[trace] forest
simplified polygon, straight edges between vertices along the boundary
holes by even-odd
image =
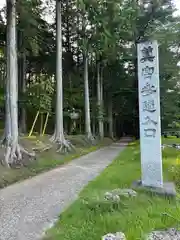
[[[180,84],[179,80],[180,40],[180,16],[174,14],[176,10],[171,0],[55,0],[6,0],[6,6],[0,11],[0,108],[2,144],[5,149],[5,156],[1,163],[7,166],[20,161],[24,155],[32,157],[35,155],[24,149],[19,142],[19,137],[34,132],[41,134],[48,134],[51,142],[57,145],[60,152],[70,151],[75,147],[66,139],[66,135],[77,134],[85,134],[85,140],[94,144],[96,139],[103,139],[104,137],[119,138],[124,134],[139,137],[138,91],[137,54],[137,43],[142,40],[149,39],[154,39],[159,42],[160,87],[162,131],[171,128],[180,129]]]

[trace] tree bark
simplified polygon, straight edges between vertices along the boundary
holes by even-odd
[[[102,78],[103,80],[102,74],[102,70],[100,66],[100,63],[97,63],[97,98],[98,114],[98,119],[99,131],[99,135],[102,140],[104,137],[104,130],[103,113],[103,87]]]
[[[6,147],[5,164],[8,166],[13,163],[15,157],[16,149],[18,145],[18,122],[17,95],[17,63],[16,40],[16,19],[15,4],[15,0],[7,0],[7,70],[6,93],[6,113],[5,136],[5,141]],[[20,158],[19,153],[21,151],[17,151],[18,156],[16,157]]]
[[[89,87],[88,70],[88,55],[86,51],[84,54],[84,87],[85,91],[84,89],[85,101],[85,129],[86,135],[88,139],[88,140],[93,141],[94,139],[92,135],[91,126],[90,108],[90,106],[89,91]]]
[[[10,145],[11,137],[11,121],[10,104],[10,91],[9,93],[10,85],[10,63],[11,65],[10,58],[10,27],[11,29],[10,20],[10,15],[9,11],[10,11],[8,4],[8,1],[7,3],[7,46],[6,51],[7,67],[6,74],[7,72],[6,79],[6,92],[5,109],[5,135],[3,140],[3,144],[4,143],[8,146]],[[9,166],[9,159],[5,158],[5,165]]]
[[[30,154],[18,144],[18,103],[17,105],[18,98],[18,73],[17,56],[17,52],[16,29],[16,0],[6,0],[7,6],[7,70],[6,93],[6,116],[5,133],[5,137],[3,142],[6,147],[5,159],[4,164],[9,167],[12,163],[13,164],[21,162],[22,158],[22,153],[28,154],[28,156],[34,157],[34,153]]]
[[[102,66],[100,73],[100,90],[101,96],[100,94],[101,100],[101,112],[102,116],[101,123],[101,137],[103,140],[104,136],[104,111],[103,96],[103,68]]]
[[[62,68],[62,18],[61,14],[62,9],[61,6],[61,2],[60,0],[56,0],[56,49],[56,77],[56,85],[57,83],[56,90],[56,118],[55,129],[53,137],[52,136],[51,141],[56,143],[60,146],[59,147],[58,151],[63,152],[71,151],[73,147],[70,143],[70,142],[66,140],[64,135],[63,120],[63,90],[62,73],[63,69]]]

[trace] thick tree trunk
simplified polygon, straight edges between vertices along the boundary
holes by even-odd
[[[11,0],[12,5],[11,6],[10,16],[11,16],[9,20],[10,22],[10,30],[9,34],[10,40],[10,57],[9,76],[10,82],[9,86],[10,98],[10,103],[11,123],[11,130],[13,145],[17,145],[18,143],[18,108],[17,104],[18,98],[18,87],[17,89],[18,81],[18,75],[17,68],[18,70],[17,61],[17,56],[16,37],[16,23],[15,0]]]
[[[84,87],[85,91],[84,89],[85,101],[85,126],[86,138],[87,136],[88,140],[93,141],[94,139],[92,135],[91,126],[90,110],[90,106],[89,91],[89,87],[88,70],[88,56],[86,52],[84,55]]]
[[[16,25],[15,0],[7,0],[7,55],[7,71],[6,94],[6,117],[5,136],[6,150],[5,161],[6,165],[12,164],[15,158],[15,154],[17,153],[17,156],[18,160],[21,156],[20,155],[20,151],[18,147],[18,122],[17,95],[17,63],[16,40]]]
[[[7,72],[6,85],[6,93],[5,110],[5,135],[3,139],[3,145],[4,143],[8,146],[10,146],[11,138],[11,121],[10,104],[10,91],[9,93],[10,85],[10,46],[9,48],[10,44],[10,19],[9,12],[10,10],[7,2],[7,47],[6,51],[7,67],[6,74]],[[9,158],[8,160],[6,156],[5,161],[5,165],[9,166]]]
[[[17,62],[17,58],[16,35],[16,10],[15,6],[16,2],[15,0],[7,0],[7,57],[7,70],[6,93],[6,118],[5,133],[5,137],[3,142],[6,147],[5,159],[4,164],[9,167],[11,164],[20,163],[22,159],[22,153],[28,154],[28,156],[34,157],[34,153],[30,154],[18,144],[18,103],[17,105],[18,98],[18,75],[17,68],[18,70]]]
[[[100,63],[98,63],[97,66],[97,98],[98,114],[98,119],[99,131],[99,135],[102,140],[104,137],[104,130],[103,113],[103,85],[102,81],[103,79],[102,72],[100,67]]]
[[[56,85],[57,83],[56,90],[56,116],[55,131],[53,136],[51,140],[59,145],[59,150],[57,151],[64,152],[71,151],[73,146],[66,140],[64,135],[63,120],[63,90],[62,73],[63,69],[62,68],[62,31],[61,2],[60,0],[56,0],[56,42],[57,46],[56,55]]]

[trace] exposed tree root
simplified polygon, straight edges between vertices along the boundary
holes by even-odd
[[[0,143],[3,147],[7,141],[6,136],[5,138],[5,134],[4,132],[1,138]]]
[[[34,147],[33,146],[33,151],[37,152],[41,152],[39,153],[44,152],[49,150],[53,147],[52,146],[51,144],[44,144],[43,142],[39,141],[38,140],[36,145],[38,146]]]
[[[57,152],[60,153],[61,153],[65,154],[70,152],[75,151],[75,147],[71,144],[71,142],[65,139],[64,135],[62,136],[57,136],[56,132],[50,139],[51,142],[57,145],[58,149],[57,147]]]
[[[51,136],[50,141],[50,142],[54,143],[56,138],[56,134],[55,133]]]
[[[52,147],[52,145],[47,145],[43,147],[35,147],[34,146],[33,151],[41,153],[44,152],[49,151]]]
[[[17,165],[23,165],[23,163],[24,159],[28,157],[28,159],[34,159],[35,157],[35,153],[30,153],[26,150],[20,145],[17,143],[13,143],[15,144],[7,144],[3,147],[5,147],[5,157],[3,161],[2,160],[2,164],[6,166],[7,167],[11,167]]]
[[[97,142],[96,141],[95,137],[90,133],[85,136],[85,140],[88,144],[92,145],[96,145]]]

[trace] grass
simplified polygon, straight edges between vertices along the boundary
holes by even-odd
[[[34,176],[38,174],[52,169],[58,167],[71,161],[72,160],[81,156],[97,150],[101,147],[108,145],[113,142],[109,139],[105,139],[94,146],[91,146],[84,143],[82,136],[71,136],[69,137],[71,141],[76,147],[76,152],[65,155],[61,155],[57,153],[54,149],[47,151],[49,152],[44,152],[40,154],[37,154],[37,159],[34,161],[27,164],[26,165],[26,166],[14,169],[8,169],[0,165],[0,188],[3,188],[11,184]],[[31,149],[32,146],[34,146],[34,142],[41,141],[46,141],[47,139],[35,137],[31,137],[27,142],[27,138],[21,139],[23,143],[27,148]]]
[[[180,138],[175,137],[171,136],[173,137],[164,138],[162,139],[162,143],[171,144],[175,143],[180,144]]]
[[[147,193],[140,191],[135,199],[127,198],[129,199],[122,198],[120,204],[116,204],[109,202],[105,202],[103,199],[104,193],[108,190],[119,188],[129,188],[134,180],[140,179],[141,174],[140,169],[140,157],[139,144],[135,143],[127,147],[111,165],[96,179],[89,184],[79,195],[79,199],[72,204],[65,212],[61,214],[60,218],[56,225],[51,229],[48,232],[45,239],[52,240],[100,240],[103,235],[107,233],[121,231],[125,233],[128,240],[136,240],[143,239],[144,235],[156,229],[163,229],[169,227],[176,227],[180,222],[180,203],[178,199],[170,199],[147,194]],[[177,164],[177,158],[180,153],[178,150],[167,148],[163,151],[163,160],[164,178],[170,180],[174,180],[180,185],[180,174],[176,175],[174,170],[172,170],[172,166],[178,167]],[[163,139],[164,143],[170,142],[173,143],[180,140],[174,139]],[[179,191],[179,186],[177,186],[177,191]]]

